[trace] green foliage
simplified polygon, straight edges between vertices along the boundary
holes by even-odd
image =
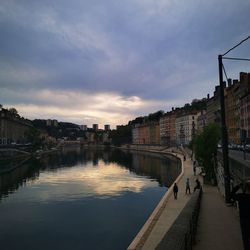
[[[160,118],[164,115],[164,111],[160,110],[154,113],[150,113],[147,118],[149,121],[159,121]]]
[[[27,131],[25,133],[25,137],[26,139],[30,144],[31,142],[34,150],[40,148],[43,144],[43,139],[41,138],[41,134],[39,130],[33,127],[31,128]]]
[[[220,130],[217,124],[210,124],[206,126],[205,126],[203,131],[201,134],[197,135],[193,142],[193,146],[196,158],[204,167],[206,175],[205,177],[209,182],[212,178],[215,179],[214,166],[215,159],[217,151],[217,146],[220,139]]]
[[[117,146],[121,146],[119,145],[124,144],[131,143],[132,141],[132,131],[131,126],[127,125],[123,126],[120,126],[115,130],[110,131],[110,136],[112,140],[112,144],[116,145]]]
[[[13,117],[20,118],[20,115],[19,115],[17,110],[14,108],[9,108],[8,110]]]
[[[46,120],[36,119],[32,121],[32,122],[35,128],[39,129],[44,130],[48,133],[49,136],[56,138],[68,137],[70,140],[74,140],[78,137],[86,137],[85,132],[85,131],[80,130],[78,125],[72,123],[64,122],[60,122],[59,121],[58,126],[47,126],[46,124]]]
[[[207,99],[205,98],[201,99],[194,99],[191,104],[187,103],[186,103],[182,109],[188,111],[198,110],[202,110],[206,109],[206,107]]]
[[[140,117],[142,116],[138,117],[131,121],[129,121],[128,125],[138,124],[142,124],[145,119],[145,117]]]

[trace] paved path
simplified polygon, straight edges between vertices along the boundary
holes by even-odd
[[[203,187],[203,195],[201,203],[201,208],[198,223],[197,233],[196,240],[196,244],[193,249],[196,250],[243,250],[243,245],[240,226],[239,216],[235,208],[231,207],[227,207],[221,195],[218,191],[217,187],[205,185]]]
[[[192,193],[195,183],[196,178],[200,178],[200,176],[193,176],[193,162],[188,155],[186,161],[183,161],[183,156],[179,155],[182,160],[183,165],[184,169],[184,174],[178,182],[179,191],[177,200],[175,200],[172,193],[172,188],[167,192],[171,195],[167,199],[167,201],[164,206],[163,210],[161,211],[160,216],[155,218],[153,225],[145,226],[150,228],[150,232],[148,234],[138,233],[137,238],[144,240],[140,240],[140,244],[133,244],[127,249],[139,249],[148,250],[155,249],[173,223],[184,207],[190,198],[192,194],[188,195],[185,194],[186,180],[188,178],[190,179],[191,193]]]
[[[137,249],[150,250],[155,249],[175,220],[184,207],[191,196],[185,194],[185,187],[186,179],[189,178],[191,186],[191,193],[194,187],[196,178],[201,178],[193,175],[193,162],[188,156],[186,161],[183,161],[184,167],[184,175],[180,180],[178,184],[179,189],[177,201],[174,198],[172,194],[171,196],[166,205],[166,206],[157,221],[142,247]]]
[[[243,246],[240,225],[238,212],[232,207],[227,207],[221,195],[218,191],[217,187],[203,185],[203,190],[204,190],[202,199],[196,239],[196,245],[194,246],[194,250],[243,250]],[[178,183],[179,189],[177,201],[173,198],[171,189],[168,193],[172,195],[169,196],[165,205],[159,217],[156,217],[149,233],[145,235],[139,233],[136,238],[141,239],[138,244],[131,244],[129,249],[153,250],[157,246],[171,226],[182,210],[191,196],[185,194],[185,187],[186,179],[189,178],[191,185],[191,193],[194,187],[196,178],[197,178],[203,183],[202,176],[193,176],[193,163],[189,156],[186,161],[182,161],[184,168],[184,174]],[[181,160],[184,157],[180,156]],[[196,170],[199,174],[199,169]]]

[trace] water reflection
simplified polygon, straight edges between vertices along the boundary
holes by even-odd
[[[78,250],[86,249],[97,250],[121,250],[126,248],[144,223],[165,192],[180,172],[180,166],[178,161],[154,154],[136,153],[114,150],[86,150],[78,148],[65,149],[61,152],[38,159],[33,159],[9,173],[0,176],[0,243],[1,249],[14,250],[18,249],[33,250],[53,249]]]
[[[75,148],[66,148],[61,152],[38,159],[33,159],[27,162],[20,167],[6,174],[0,175],[0,195],[5,196],[9,193],[13,193],[19,186],[31,184],[53,186],[56,192],[56,186],[60,186],[61,191],[64,183],[71,183],[71,187],[82,191],[81,196],[87,196],[90,194],[101,195],[117,195],[124,191],[140,192],[143,188],[152,187],[153,183],[150,180],[157,180],[160,186],[164,186],[169,187],[173,182],[180,171],[180,164],[174,157],[168,156],[168,157],[151,153],[146,154],[141,152],[133,153],[117,150],[83,150],[79,147]],[[56,194],[51,192],[51,197]],[[146,177],[143,180],[140,176]],[[66,193],[61,192],[63,196]]]

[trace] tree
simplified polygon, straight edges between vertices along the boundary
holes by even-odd
[[[8,111],[15,117],[20,117],[17,110],[14,108],[9,108]]]
[[[41,138],[41,134],[39,130],[33,127],[31,128],[25,132],[25,136],[28,142],[32,143],[33,148],[34,150],[37,149],[43,145],[43,139]]]
[[[205,171],[205,180],[209,182],[211,182],[212,179],[215,180],[215,177],[214,164],[216,160],[217,150],[217,146],[220,139],[220,129],[218,125],[216,124],[210,124],[206,126],[205,125],[203,132],[195,137],[194,142],[193,140],[193,145],[196,158],[203,166]]]
[[[131,126],[127,125],[122,125],[124,126],[120,126],[115,130],[110,131],[110,137],[112,140],[112,144],[119,146],[123,144],[131,143],[132,141],[132,131]]]
[[[159,121],[160,118],[164,115],[164,111],[160,110],[154,113],[150,113],[147,118],[149,121]]]

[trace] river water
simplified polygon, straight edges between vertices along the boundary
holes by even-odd
[[[116,150],[107,150],[68,148],[58,153],[38,159],[33,159],[11,172],[0,176],[0,249],[13,250],[19,249],[32,250],[54,250],[59,249],[64,250],[113,250],[126,249],[169,187],[180,173],[180,163],[174,158],[169,158],[161,155],[138,152],[128,152]]]

